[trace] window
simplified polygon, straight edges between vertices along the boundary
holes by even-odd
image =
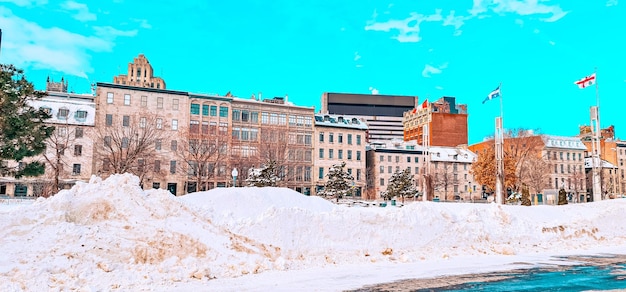
[[[140,128],[145,128],[146,126],[146,117],[140,117],[140,122],[139,124]]]
[[[396,163],[399,163],[400,161],[399,157],[400,158],[397,154],[395,157]]]
[[[109,171],[110,169],[110,159],[108,158],[104,158],[103,161],[102,166],[102,170],[105,171]]]
[[[253,123],[258,123],[258,112],[251,112],[250,117],[250,122]]]
[[[84,122],[86,120],[88,112],[83,110],[77,110],[74,117],[77,121]]]
[[[361,145],[361,135],[356,135],[356,143],[357,145]]]
[[[563,152],[559,152],[560,160],[564,160],[563,157],[564,159],[563,155]]]
[[[415,174],[419,174],[419,167],[415,167]]]
[[[159,160],[155,160],[154,163],[154,172],[159,173],[160,171],[160,167],[161,161]]]
[[[172,151],[176,151],[177,149],[177,142],[176,140],[172,140],[171,143],[170,148]]]
[[[131,97],[130,94],[125,94],[124,97],[124,105],[130,105],[131,101]]]
[[[104,144],[106,147],[110,147],[111,145],[111,136],[105,136],[104,139]]]
[[[261,117],[261,123],[264,124],[268,124],[269,122],[269,114],[266,112],[262,112]]]
[[[279,125],[286,125],[286,115],[284,114],[280,114],[279,117]]]
[[[130,117],[125,115],[123,117],[123,125],[124,127],[128,127],[130,122]]]
[[[227,119],[228,115],[228,107],[220,106],[220,117],[226,117]]]
[[[74,156],[81,156],[82,154],[82,145],[75,145],[74,148]]]
[[[189,132],[192,133],[199,133],[199,125],[200,125],[199,121],[190,121],[190,125]]]
[[[392,167],[393,166],[388,166],[388,173],[392,173],[393,172]]]
[[[322,159],[324,158],[324,149],[319,149],[319,158]]]
[[[105,122],[106,126],[112,126],[112,114],[106,114]]]
[[[350,160],[352,159],[352,150],[348,150],[347,153],[347,159]]]
[[[44,111],[46,114],[50,115],[52,111],[52,109],[48,107],[40,107],[40,110]]]
[[[348,145],[352,145],[352,134],[348,134],[347,137],[347,143]]]
[[[289,126],[296,126],[296,116],[289,116]]]
[[[210,108],[210,116],[217,116],[217,106],[211,105]]]
[[[338,159],[341,159],[339,160],[343,159],[343,150],[339,149],[338,152]]]
[[[178,110],[179,108],[179,99],[173,99],[172,102],[172,109],[174,110]]]
[[[78,126],[75,130],[75,138],[82,138],[83,136],[83,129],[79,127]]]
[[[560,165],[561,173],[564,173],[564,165],[562,164]]]
[[[550,158],[551,154],[550,156],[551,152],[549,151],[547,151],[547,159],[550,160]]]
[[[334,133],[329,133],[329,143],[334,143]]]
[[[232,109],[232,120],[235,121],[240,121],[241,117],[241,111],[238,109]]]
[[[72,174],[75,175],[80,175],[81,171],[81,164],[73,164]]]
[[[380,155],[380,162],[384,162],[384,156],[382,155]]]
[[[194,115],[199,115],[200,113],[200,104],[193,103],[191,104],[190,113]]]
[[[312,141],[312,136],[309,134],[308,134],[304,136],[304,144],[307,145],[311,145]]]
[[[122,139],[121,148],[128,148],[129,144],[129,138],[127,137],[123,137]]]
[[[356,151],[356,160],[359,161],[361,160],[361,151]]]
[[[407,156],[407,163],[410,163],[411,161],[411,157]]]
[[[278,124],[278,114],[274,113],[270,113],[270,125],[271,123],[273,125]]]
[[[569,162],[570,158],[570,154],[568,151],[567,155],[567,159]]]
[[[319,142],[324,142],[324,134],[325,133],[321,132],[319,134]]]
[[[202,123],[202,134],[208,134],[209,132],[209,123],[205,121],[203,122]]]
[[[333,159],[334,157],[334,151],[333,149],[329,149],[329,153],[328,157],[329,159]]]
[[[63,137],[67,136],[67,127],[59,127],[57,132],[59,136]]]
[[[141,96],[141,107],[147,107],[147,96]]]
[[[202,115],[204,116],[208,116],[209,114],[209,106],[207,105],[202,105]]]
[[[305,117],[305,126],[307,127],[311,127],[312,125],[312,117],[307,117],[309,116]]]
[[[163,109],[163,97],[157,97],[157,108],[159,109]]]
[[[65,108],[60,108],[57,114],[57,118],[61,120],[66,120],[68,118],[69,114],[69,109]]]
[[[304,169],[304,181],[311,181],[311,168],[310,166],[306,166]]]
[[[162,118],[157,118],[156,121],[156,128],[158,129],[162,129],[162,126],[163,122]]]
[[[380,186],[384,186],[384,178],[380,178]]]
[[[172,121],[172,130],[178,130],[178,120],[174,119]]]
[[[162,143],[162,139],[156,139],[155,142],[155,149],[157,150],[161,150]]]
[[[323,167],[319,167],[318,174],[319,174],[318,178],[321,179],[325,178],[324,177],[324,169]]]
[[[107,95],[107,104],[112,104],[114,100],[114,94],[112,92],[108,92]]]

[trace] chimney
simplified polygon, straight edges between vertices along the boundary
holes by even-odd
[[[262,100],[262,92],[259,92],[258,95],[257,101]]]

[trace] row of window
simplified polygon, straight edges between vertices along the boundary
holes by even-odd
[[[323,180],[324,178],[324,167],[319,167],[318,172],[318,179]],[[356,174],[355,181],[360,181],[362,177],[362,173],[361,169],[357,169]],[[351,168],[347,168],[347,173],[351,175],[353,174],[353,169]]]
[[[68,108],[62,107],[57,112],[57,116],[56,114],[57,119],[62,120],[67,120],[70,114],[70,110]],[[80,122],[84,122],[87,118],[88,112],[84,110],[77,110],[74,114],[74,119]],[[40,107],[40,109],[47,113],[51,115],[52,113],[52,108],[43,106],[45,107]]]
[[[65,151],[68,147],[64,144],[57,144],[55,149],[57,153],[57,155],[65,155]],[[73,156],[82,156],[82,145],[77,145],[79,144],[75,145],[74,146]]]
[[[123,115],[122,118],[122,126],[125,127],[129,127],[131,122],[131,118],[127,115]],[[106,114],[105,119],[105,125],[108,126],[112,126],[113,124],[113,115],[111,114]],[[156,117],[155,122],[156,129],[162,129],[164,124],[164,120],[161,118],[157,118]],[[145,128],[147,124],[147,118],[145,117],[140,117],[139,123],[139,127],[141,128]],[[171,130],[178,130],[178,120],[176,119],[172,119],[171,122]]]
[[[202,111],[202,116],[212,116],[214,117],[218,115],[218,106],[214,105],[201,105],[196,103],[192,103],[190,109],[190,113],[193,115],[200,115],[201,109]],[[220,106],[219,107],[219,116],[222,117],[227,118],[228,116],[228,107]]]
[[[214,105],[202,105],[202,111],[203,115],[208,116],[217,116],[218,107]],[[219,117],[228,117],[228,107],[220,106],[219,109]],[[156,109],[163,109],[164,101],[164,97],[156,97]],[[200,114],[200,104],[195,104],[195,103],[191,105],[191,113],[196,115]],[[140,96],[140,107],[148,107],[148,96]],[[124,94],[123,104],[127,106],[131,106],[131,94]],[[171,108],[173,110],[178,110],[179,108],[180,100],[176,98],[173,98]],[[107,92],[107,104],[114,104],[114,92]]]
[[[328,133],[328,143],[335,143],[335,137],[334,133],[330,132],[332,133]],[[343,144],[344,140],[343,139],[343,133],[338,133],[337,136],[337,143],[342,144]],[[325,137],[325,133],[320,131],[319,136],[319,141],[320,143],[324,143]],[[352,145],[352,134],[347,134],[347,143],[348,145]],[[356,145],[361,145],[361,135],[356,134]]]
[[[557,153],[558,155],[558,160],[565,160],[582,161],[582,153],[575,153],[565,152],[559,151],[561,152],[553,151],[555,152],[547,151],[547,159],[550,160],[557,160]],[[575,159],[577,155],[578,159]]]
[[[419,163],[419,156],[413,156],[413,159],[414,163]],[[380,155],[379,160],[380,162],[384,162],[385,160],[385,155]],[[395,156],[395,161],[396,163],[400,163],[400,156],[398,155]],[[391,155],[387,155],[387,162],[392,162],[392,157]],[[406,162],[409,163],[411,162],[411,156],[406,156]],[[426,157],[423,157],[423,162],[426,162]]]
[[[567,184],[565,184],[565,178],[561,177],[560,179],[558,178],[554,178],[554,187],[555,189],[559,189],[562,187],[568,189],[583,190],[584,185],[583,183],[583,179],[567,178]],[[550,179],[547,184],[550,185]]]
[[[335,149],[328,149],[328,159],[334,159],[335,157],[334,158]],[[344,159],[343,156],[343,152],[344,153],[342,149],[338,149],[340,150],[337,150],[337,159]],[[325,149],[321,148],[319,150],[319,159],[324,159],[324,157]],[[353,151],[351,150],[347,150],[347,160],[352,160],[353,155],[352,157]],[[359,161],[361,160],[361,151],[356,151],[356,160]]]
[[[56,128],[56,133],[57,131],[58,136],[62,137],[66,137],[68,134],[68,127],[61,126]],[[82,138],[84,134],[83,130],[84,129],[80,127],[76,127],[75,129],[74,127],[74,132],[73,134],[74,138]],[[70,132],[69,135],[72,135]]]
[[[568,165],[567,166],[567,173],[578,173],[583,174],[582,165],[578,165],[578,172],[576,172],[576,166]],[[565,169],[564,164],[560,164],[560,173],[565,173]],[[558,164],[555,164],[554,167],[554,173],[558,173]]]

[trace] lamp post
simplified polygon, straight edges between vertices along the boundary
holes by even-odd
[[[238,172],[236,168],[232,168],[234,169],[232,170],[231,174],[233,178],[233,187],[236,187],[236,181],[238,174]]]

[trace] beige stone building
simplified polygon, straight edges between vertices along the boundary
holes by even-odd
[[[570,196],[570,202],[585,202],[586,187],[585,162],[585,154],[586,148],[580,138],[575,137],[544,135],[542,137],[544,143],[544,147],[542,153],[544,158],[550,165],[551,169],[543,193],[546,197],[543,199],[548,201],[548,199],[556,201],[558,192],[562,186]]]
[[[189,110],[189,97],[187,92],[115,84],[105,83],[97,83],[97,88],[95,101],[96,107],[96,117],[95,121],[96,135],[94,139],[95,151],[94,173],[103,176],[115,172],[115,167],[121,164],[130,172],[139,176],[144,187],[167,189],[174,194],[180,195],[185,193],[184,183],[187,175],[182,171],[181,165],[182,161],[178,153],[178,149],[182,133],[187,133],[190,119]],[[139,154],[133,152],[136,148],[143,148],[150,149]],[[130,165],[125,165],[123,160],[133,154],[137,159],[127,159]]]
[[[429,147],[430,161],[430,172],[435,198],[448,201],[453,200],[473,201],[481,199],[481,186],[477,186],[471,173],[471,167],[477,156],[466,148],[462,146],[457,147]]]
[[[306,195],[310,195],[312,183],[313,148],[312,139],[314,130],[313,125],[314,107],[295,106],[282,97],[260,100],[253,96],[248,99],[234,97],[232,101],[232,122],[231,149],[229,158],[231,167],[238,169],[240,177],[238,185],[243,185],[250,170],[261,166],[271,160],[276,161],[280,179],[279,186],[291,188]]]
[[[165,81],[160,77],[154,76],[154,71],[152,66],[143,54],[139,54],[132,62],[128,64],[128,73],[119,75],[114,77],[113,83],[116,84],[140,87],[146,87],[160,89],[166,89]]]
[[[327,176],[331,167],[336,164],[346,163],[345,170],[353,176],[354,180],[354,193],[355,197],[363,197],[366,187],[366,138],[368,127],[364,122],[352,116],[321,114],[315,114],[314,152],[313,167],[315,175],[314,179],[315,191],[315,195],[323,188],[328,179]]]
[[[55,131],[47,141],[47,148],[44,154],[28,159],[28,161],[39,161],[45,164],[46,168],[43,176],[38,177],[17,179],[10,177],[0,177],[0,195],[15,196],[45,196],[57,192],[53,190],[54,181],[58,178],[59,188],[68,188],[78,181],[88,181],[92,173],[93,161],[93,145],[92,136],[94,132],[95,110],[94,96],[87,95],[67,93],[67,83],[62,82],[53,82],[48,79],[46,96],[40,99],[31,101],[30,104],[33,108],[46,110],[52,117],[46,121],[47,124],[55,127]]]

